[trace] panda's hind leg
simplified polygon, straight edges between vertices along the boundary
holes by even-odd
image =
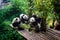
[[[35,32],[38,33],[40,32],[40,30],[38,26],[35,27]]]

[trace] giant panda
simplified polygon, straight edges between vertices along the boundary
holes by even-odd
[[[22,14],[20,14],[20,19],[22,23],[28,24],[28,19],[29,19],[28,15]]]
[[[20,21],[19,17],[17,17],[13,19],[12,24],[13,27],[17,27],[19,29],[17,30],[22,30],[24,29],[20,27],[20,25],[21,21]]]
[[[36,16],[37,15],[32,15],[29,20],[30,24],[30,26],[35,28],[35,32],[39,32],[40,30],[41,25],[40,27],[40,25],[41,19]],[[31,30],[30,28],[29,31]]]
[[[39,16],[33,15],[30,17],[34,17],[36,21],[36,22],[40,23],[41,22],[41,18],[37,17]]]

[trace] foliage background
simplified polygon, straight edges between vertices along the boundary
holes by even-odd
[[[53,24],[54,20],[60,20],[60,1],[58,0],[9,0],[10,2],[10,4],[9,5],[5,5],[2,9],[0,7],[0,40],[24,40],[24,38],[20,35],[19,35],[15,29],[13,29],[9,26],[11,23],[14,17],[20,17],[18,16],[22,13],[27,14],[29,15],[34,13],[34,14],[38,15],[38,17],[42,18],[42,17],[46,18],[46,22],[49,26],[53,27]],[[6,0],[6,2],[7,2],[7,1]]]

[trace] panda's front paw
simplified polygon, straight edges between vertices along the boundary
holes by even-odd
[[[35,33],[39,33],[41,31],[39,30],[35,30]]]

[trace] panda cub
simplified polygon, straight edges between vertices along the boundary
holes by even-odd
[[[28,15],[22,14],[20,14],[20,19],[22,23],[28,24],[28,17],[29,19]]]
[[[39,32],[40,30],[40,21],[42,20],[35,15],[31,16],[30,20],[29,18],[30,26],[35,28],[35,32]],[[30,28],[29,31],[31,30]]]
[[[21,23],[20,19],[17,17],[13,19],[12,24],[13,27],[17,27],[19,31],[20,30],[22,30],[24,29],[20,27],[20,23]]]

